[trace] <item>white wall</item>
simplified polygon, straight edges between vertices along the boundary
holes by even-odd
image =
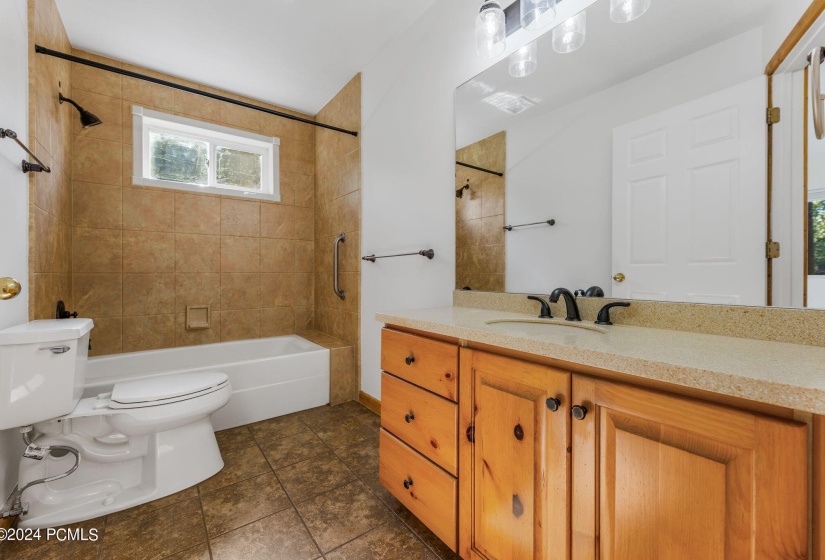
[[[481,60],[475,55],[473,29],[474,19],[481,4],[479,0],[439,0],[409,30],[384,47],[374,61],[362,73],[362,253],[368,254],[433,248],[437,254],[433,262],[417,256],[362,264],[362,391],[380,398],[380,324],[373,319],[376,312],[403,309],[451,305],[454,282],[455,239],[454,192],[454,158],[455,154],[453,100],[455,88],[495,62]],[[559,19],[590,4],[596,0],[568,0],[559,7]],[[510,38],[507,54],[539,34],[521,33]]]
[[[609,296],[611,286],[612,162],[612,132],[615,127],[763,75],[762,30],[755,29],[541,116],[507,129],[506,223],[530,223],[554,218],[558,223],[552,228],[530,228],[509,233],[506,238],[506,291],[548,293],[560,285],[573,290],[599,284]]]
[[[25,154],[11,139],[2,139],[0,143],[0,189],[4,198],[0,207],[0,239],[4,240],[0,254],[0,277],[9,276],[16,278],[23,284],[23,294],[14,299],[0,302],[0,329],[28,320],[27,302],[28,268],[28,177],[21,172],[20,164]],[[0,5],[0,101],[0,127],[14,130],[23,143],[27,143],[28,133],[28,64],[27,41],[27,0],[4,0]],[[0,501],[5,501],[17,481],[17,467],[21,450],[17,430],[0,431]]]
[[[767,64],[810,5],[813,0],[781,0],[776,2],[763,27],[763,46],[761,50],[763,62],[763,66]]]

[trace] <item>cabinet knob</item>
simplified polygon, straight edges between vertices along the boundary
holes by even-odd
[[[413,411],[410,411],[409,413],[405,415],[405,420],[408,424],[412,422],[415,418]]]
[[[524,431],[520,424],[517,424],[514,428],[514,434],[516,438],[518,441],[522,441],[524,438]]]
[[[578,420],[583,420],[586,416],[589,410],[585,407],[580,405],[576,405],[571,408],[571,413],[574,418]]]
[[[546,400],[546,405],[548,409],[552,412],[555,412],[559,410],[561,402],[558,398],[555,398],[551,397]]]
[[[466,436],[468,440],[470,443],[474,443],[474,425],[470,425],[466,430]]]
[[[413,484],[413,480],[410,478],[408,478],[403,481],[403,484],[405,488],[405,489],[409,489]]]
[[[410,355],[405,358],[405,362],[408,366],[415,362],[415,357],[411,355]]]

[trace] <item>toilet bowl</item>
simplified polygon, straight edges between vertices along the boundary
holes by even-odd
[[[21,500],[29,505],[27,514],[20,516],[21,527],[51,527],[97,517],[164,497],[194,485],[214,475],[224,467],[212,427],[210,415],[229,401],[232,391],[227,375],[220,372],[174,374],[118,383],[108,392],[93,397],[81,398],[91,320],[34,321],[0,333],[0,429],[33,424],[36,444],[42,446],[68,446],[78,450],[80,461],[77,470],[65,478],[33,486],[25,490]],[[19,488],[32,481],[64,473],[75,465],[75,455],[52,453],[39,460],[23,457],[20,461]]]

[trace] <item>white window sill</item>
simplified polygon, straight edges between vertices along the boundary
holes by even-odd
[[[133,186],[145,186],[165,188],[172,190],[185,191],[197,193],[237,197],[276,202],[280,202],[280,196],[272,194],[252,191],[246,191],[227,188],[223,188],[193,185],[191,184],[143,178],[132,176],[132,182]]]

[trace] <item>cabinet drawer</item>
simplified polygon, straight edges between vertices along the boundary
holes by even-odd
[[[458,346],[418,336],[387,329],[382,329],[381,369],[453,401],[457,401],[458,353]]]
[[[453,551],[457,550],[457,486],[456,479],[417,453],[398,439],[382,429],[380,433],[380,449],[379,476],[381,484],[390,492]],[[409,488],[404,488],[405,481],[409,484]]]
[[[458,408],[456,404],[386,373],[382,373],[382,397],[381,426],[425,456],[455,476],[457,475],[457,434]]]

